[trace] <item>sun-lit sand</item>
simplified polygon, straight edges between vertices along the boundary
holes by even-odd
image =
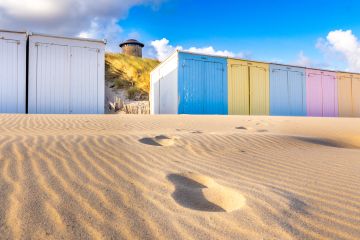
[[[132,116],[128,115],[86,116],[27,116],[1,115],[0,120],[0,239],[329,239],[360,239],[360,119],[296,118],[273,117],[189,116]]]

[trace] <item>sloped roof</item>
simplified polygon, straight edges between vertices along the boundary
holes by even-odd
[[[134,39],[129,39],[125,41],[120,44],[119,46],[122,47],[127,44],[131,44],[138,45],[142,47],[144,47],[144,44]]]

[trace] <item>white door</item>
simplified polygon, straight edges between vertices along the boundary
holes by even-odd
[[[1,39],[0,37],[0,113],[25,113],[25,82],[24,65],[22,62],[25,62],[25,51],[21,53],[22,49],[20,46],[20,41],[16,40],[8,39],[5,38]],[[22,56],[24,59],[20,59]]]
[[[98,69],[99,50],[90,48],[82,47],[71,47],[70,79],[70,113],[75,114],[94,114],[99,113],[98,106],[99,91],[98,82],[99,84],[98,78],[99,74]]]
[[[65,114],[69,113],[70,86],[69,85],[69,47],[55,44],[47,44],[37,43],[37,49],[36,84],[36,113],[45,114]]]
[[[150,104],[151,114],[160,114],[160,79],[160,68],[157,69],[151,73],[151,78],[150,82],[151,86],[150,93]]]

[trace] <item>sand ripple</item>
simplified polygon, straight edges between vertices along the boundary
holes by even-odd
[[[360,239],[360,119],[293,118],[201,116],[86,116],[0,115],[0,239]]]

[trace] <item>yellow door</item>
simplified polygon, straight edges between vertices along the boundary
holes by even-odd
[[[269,115],[269,64],[254,63],[249,67],[250,73],[250,115]]]
[[[339,115],[341,117],[352,117],[353,115],[352,86],[352,80],[353,76],[351,74],[345,73],[337,73],[338,83],[338,95]]]
[[[249,84],[249,68],[246,61],[235,60],[229,59],[228,62],[228,111],[229,115],[249,115],[250,111],[249,106],[249,100],[250,95]]]
[[[269,115],[269,66],[268,64],[232,59],[228,59],[228,102],[229,108],[228,110],[229,114],[238,115]]]
[[[360,74],[356,74],[358,75],[354,75],[352,82],[352,93],[353,111],[353,116],[356,117],[360,117]]]

